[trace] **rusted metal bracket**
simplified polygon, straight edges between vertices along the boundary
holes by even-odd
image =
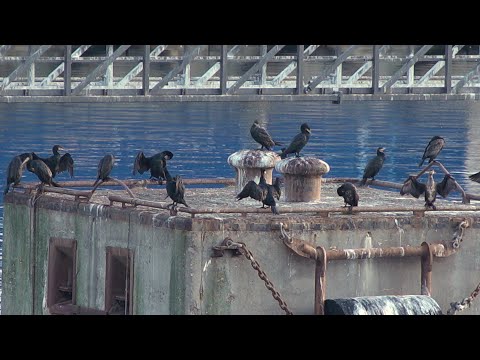
[[[212,257],[223,257],[225,249],[226,250],[232,250],[232,254],[233,256],[237,256],[242,255],[242,254],[239,249],[244,246],[241,244],[233,242],[232,238],[227,237],[222,241],[221,245],[215,246],[213,246],[213,253]]]
[[[315,260],[317,256],[317,253],[315,247],[309,244],[304,241],[299,239],[295,239],[287,234],[285,230],[288,230],[288,228],[284,223],[279,223],[281,236],[280,237],[284,244],[294,252],[298,255],[303,257]]]

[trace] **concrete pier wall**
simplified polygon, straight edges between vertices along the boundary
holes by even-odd
[[[77,240],[76,275],[76,305],[105,311],[105,289],[106,247],[110,246],[133,249],[134,256],[133,314],[285,314],[246,258],[226,251],[224,257],[212,257],[212,247],[218,245],[227,237],[245,244],[294,314],[313,314],[315,262],[294,253],[282,243],[278,227],[279,221],[287,225],[291,236],[328,249],[406,246],[418,246],[425,241],[431,243],[451,240],[460,221],[466,218],[473,224],[466,229],[458,252],[446,258],[433,258],[432,295],[446,314],[451,302],[460,301],[471,293],[480,280],[480,248],[477,241],[479,229],[477,212],[452,215],[444,212],[427,212],[425,217],[410,215],[361,214],[324,217],[294,214],[277,216],[267,214],[193,217],[171,216],[164,210],[100,205],[76,202],[70,199],[43,195],[31,206],[31,194],[8,193],[5,198],[5,215],[2,314],[48,314],[47,295],[49,238],[55,237]],[[327,266],[326,299],[363,296],[420,294],[420,257],[409,258],[329,261]],[[474,302],[466,314],[480,314],[480,302]]]

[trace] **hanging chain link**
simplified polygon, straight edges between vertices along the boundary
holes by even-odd
[[[460,246],[460,242],[464,241],[463,240],[463,236],[465,232],[465,229],[469,226],[468,222],[464,220],[460,223],[457,231],[455,232],[454,237],[452,241],[452,246],[454,249],[458,249]]]
[[[293,313],[289,310],[287,305],[285,301],[281,297],[278,291],[274,287],[272,283],[268,278],[265,273],[260,267],[259,263],[255,260],[251,251],[247,249],[245,243],[241,242],[235,243],[240,245],[238,249],[251,263],[252,267],[256,270],[260,279],[264,281],[266,286],[268,290],[270,290],[272,294],[274,299],[278,302],[282,310],[284,310],[287,315],[293,315]]]
[[[480,292],[480,282],[475,289],[470,295],[470,296],[465,298],[460,302],[455,302],[450,304],[451,308],[447,311],[447,315],[454,315],[458,312],[462,311],[470,307],[472,302],[473,302]]]

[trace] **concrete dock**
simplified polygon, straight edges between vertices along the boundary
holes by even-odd
[[[336,194],[337,182],[323,182],[321,201],[305,203],[285,203],[282,196],[278,204],[279,215],[273,215],[269,209],[260,209],[261,203],[250,198],[235,202],[235,185],[218,188],[196,188],[187,186],[185,197],[190,212],[179,211],[173,216],[169,210],[131,204],[130,196],[121,188],[97,190],[90,202],[70,195],[46,192],[33,201],[35,190],[30,195],[19,188],[5,196],[5,226],[2,314],[45,314],[61,312],[49,297],[52,280],[52,244],[61,242],[61,250],[73,244],[73,290],[66,313],[107,313],[112,303],[108,270],[112,263],[112,249],[129,251],[125,296],[129,299],[125,312],[131,314],[285,314],[247,258],[227,249],[221,256],[213,250],[227,239],[244,243],[292,314],[313,314],[315,306],[315,261],[292,251],[285,243],[285,232],[293,239],[314,248],[321,246],[327,250],[389,248],[407,249],[417,247],[426,242],[442,249],[433,259],[431,275],[431,296],[446,314],[451,303],[466,298],[480,281],[480,249],[476,243],[480,206],[474,201],[470,204],[438,198],[437,209],[424,211],[424,199],[371,187],[359,187],[360,205],[351,215],[343,206],[343,199]],[[420,257],[383,258],[373,256],[329,261],[325,293],[326,299],[387,295],[412,295],[424,293],[421,282]],[[132,187],[135,198],[164,206],[171,203],[164,186]],[[464,313],[480,314],[480,303],[474,302]],[[456,248],[451,242],[458,237],[462,223],[466,224]],[[259,213],[244,213],[245,208]]]

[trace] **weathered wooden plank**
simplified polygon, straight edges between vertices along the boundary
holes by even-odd
[[[336,60],[329,66],[324,70],[323,70],[319,76],[312,80],[311,80],[307,86],[307,88],[310,92],[312,90],[324,80],[333,72],[336,71],[337,67],[350,56],[350,54],[359,46],[357,45],[353,45],[348,48],[339,56],[337,56]]]
[[[35,84],[35,62],[32,62],[28,68],[27,69],[26,78],[27,76],[27,83],[29,87],[33,87]],[[38,47],[39,46],[33,45],[29,45],[28,48],[28,55],[31,56],[35,51]]]
[[[460,80],[456,83],[453,89],[453,93],[458,93],[459,90],[463,87],[471,80],[473,76],[478,75],[479,75],[480,69],[480,64],[478,64],[473,70],[468,73]]]
[[[353,74],[349,77],[349,78],[345,83],[346,85],[350,85],[355,83],[357,81],[372,67],[373,63],[372,61],[367,61]],[[379,56],[385,53],[390,47],[389,45],[384,45],[380,47],[379,52]]]
[[[79,95],[82,90],[91,82],[103,74],[105,70],[118,56],[126,51],[131,45],[122,45],[109,57],[101,64],[95,69],[72,91],[72,95]]]
[[[25,72],[30,66],[33,63],[45,52],[52,46],[50,45],[42,45],[30,56],[28,58],[25,62],[16,68],[8,77],[4,78],[4,79],[0,85],[0,91],[2,91],[7,88],[10,83],[14,80],[21,74]]]
[[[71,51],[72,47],[71,45],[67,45],[65,46],[63,67],[64,69],[64,96],[69,96],[71,93],[71,79],[72,71],[71,67],[72,61],[72,55]],[[63,73],[63,68],[62,71]]]
[[[386,83],[384,83],[380,89],[380,91],[385,93],[389,91],[392,86],[396,81],[400,79],[400,77],[418,61],[419,57],[420,57],[426,54],[433,46],[434,45],[424,45],[416,54],[395,73]]]
[[[105,73],[104,82],[105,86],[109,89],[111,89],[113,84],[113,62],[110,62],[106,68]],[[105,48],[107,58],[110,58],[113,54],[113,45],[106,45],[106,50]]]
[[[143,70],[145,59],[141,59],[143,60],[140,62],[127,74],[118,82],[117,82],[115,86],[116,88],[120,88],[124,86],[133,79]],[[156,57],[168,47],[168,45],[158,45],[155,49],[150,52],[149,53],[149,65],[150,63],[150,57]],[[149,45],[146,46],[150,47]]]
[[[234,94],[250,77],[254,74],[265,64],[279,52],[285,45],[276,45],[259,61],[254,65],[234,84],[228,89],[227,94],[230,95]]]
[[[228,77],[227,68],[227,59],[228,61],[227,46],[222,44],[221,49],[221,64],[220,83],[221,93],[222,95],[226,94],[227,90],[227,81]]]
[[[445,50],[445,68],[444,81],[445,91],[447,94],[451,92],[452,70],[452,64],[453,52],[452,45],[446,45]]]
[[[182,63],[178,65],[173,69],[164,77],[150,90],[150,94],[157,93],[159,89],[160,89],[164,86],[185,67],[186,64],[190,63],[195,56],[204,48],[208,45],[199,45],[190,50],[187,54],[184,54]]]
[[[278,86],[280,83],[282,81],[292,72],[297,68],[297,61],[293,61],[283,70],[271,81],[271,85],[276,86]],[[320,45],[311,45],[308,47],[303,52],[303,57],[311,55]],[[302,44],[302,48],[304,47]]]
[[[261,67],[260,74],[260,86],[264,86],[266,82],[267,72],[267,67],[266,63]],[[267,45],[261,45],[260,48],[260,54],[263,58],[267,53],[268,48]]]
[[[445,62],[444,60],[440,60],[434,65],[420,78],[416,84],[416,86],[418,86],[422,85],[426,82],[427,82],[434,76],[445,66]],[[452,48],[451,54],[452,58],[456,56],[456,54],[466,45],[457,45]],[[452,47],[452,45],[445,45],[448,46]]]
[[[297,62],[296,66],[297,70],[296,75],[296,94],[299,95],[304,93],[304,56],[305,52],[304,49],[304,45],[298,45],[297,48]]]
[[[65,71],[65,62],[63,62],[58,66],[45,78],[41,81],[40,86],[47,86],[61,74]],[[70,55],[70,61],[73,59],[77,59],[87,50],[92,46],[90,45],[83,45],[78,48],[72,53]],[[71,50],[71,45],[65,45],[70,47],[70,52]]]
[[[221,66],[221,62],[217,62],[209,69],[196,81],[194,85],[197,87],[203,86],[208,80],[220,70]],[[226,55],[228,59],[228,57],[236,55],[240,50],[242,46],[243,45],[236,45],[230,49]]]
[[[150,45],[145,45],[144,50],[144,54],[142,66],[142,70],[144,70],[142,76],[142,83],[143,95],[146,95],[145,96],[149,94],[150,80],[150,58],[151,54],[150,49]]]

